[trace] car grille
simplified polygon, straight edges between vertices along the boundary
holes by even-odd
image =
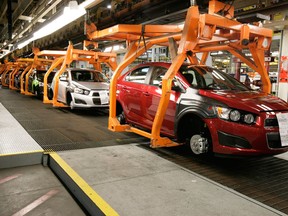
[[[93,103],[96,105],[101,105],[101,103],[100,98],[93,98]]]
[[[267,136],[267,141],[269,148],[273,149],[276,148],[284,148],[281,146],[281,142],[280,135],[279,133],[268,133]]]
[[[266,121],[265,122],[264,126],[267,127],[278,127],[278,123],[277,118],[268,118],[264,120]]]
[[[100,98],[94,98],[92,99],[94,104],[95,105],[99,105],[106,106],[110,103],[102,104],[101,105],[101,101]]]
[[[99,92],[93,92],[92,96],[97,97],[99,97],[99,95],[100,97]],[[107,93],[109,97],[109,92],[107,92]]]

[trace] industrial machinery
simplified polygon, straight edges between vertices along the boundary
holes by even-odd
[[[32,64],[34,60],[31,58],[19,58],[21,59],[17,59],[15,63],[16,65],[16,66],[12,73],[9,74],[9,88],[13,90],[17,90],[20,89],[21,85],[21,74],[24,73],[24,74],[31,68],[31,64]],[[15,83],[18,82],[17,84]]]
[[[55,60],[45,75],[44,80],[44,92],[43,103],[50,103],[57,107],[66,107],[67,105],[63,103],[57,101],[58,93],[59,80],[60,76],[64,73],[67,67],[74,61],[83,61],[87,62],[92,65],[93,65],[96,70],[101,71],[101,64],[104,63],[109,66],[113,70],[115,70],[117,66],[116,59],[116,53],[109,53],[97,52],[88,50],[84,50],[74,49],[72,43],[70,42],[68,47],[64,54],[64,56],[56,59]],[[50,100],[48,97],[47,83],[47,79],[49,75],[55,68],[61,66],[57,72],[54,77],[55,81],[53,92],[53,98]],[[93,44],[84,42],[84,47],[93,46]],[[94,44],[94,48],[98,44]]]
[[[210,52],[215,51],[224,50],[228,51],[261,75],[261,80],[263,84],[263,92],[270,93],[271,89],[271,85],[268,74],[264,65],[264,53],[269,49],[272,38],[272,30],[249,24],[243,24],[234,19],[234,7],[215,0],[210,0],[208,14],[200,14],[197,6],[192,6],[188,9],[186,19],[184,25],[133,25],[121,24],[102,30],[96,30],[96,26],[91,23],[88,29],[87,36],[90,40],[97,41],[105,40],[126,41],[127,47],[127,52],[124,58],[115,71],[111,81],[110,90],[110,107],[108,128],[113,131],[128,131],[136,133],[151,139],[151,147],[161,147],[176,146],[180,144],[166,137],[161,137],[160,132],[171,94],[172,81],[182,64],[188,59],[191,64],[196,65],[204,65]],[[172,59],[172,63],[162,80],[162,94],[152,126],[151,133],[132,126],[127,124],[121,124],[117,118],[116,113],[116,99],[117,81],[123,70],[137,58],[154,45],[169,46]],[[202,53],[202,57],[199,61],[195,53]],[[244,54],[248,52],[251,52],[252,58]]]

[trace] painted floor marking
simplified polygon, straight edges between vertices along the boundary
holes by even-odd
[[[27,214],[27,213],[31,211],[35,208],[43,203],[55,195],[60,191],[58,190],[52,190],[50,191],[44,195],[34,201],[30,204],[14,214],[11,216],[23,216]]]
[[[15,175],[9,176],[5,178],[1,179],[0,180],[0,184],[2,184],[6,182],[10,181],[16,178],[17,178],[23,174],[17,174]]]

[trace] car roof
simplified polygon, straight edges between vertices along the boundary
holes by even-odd
[[[102,73],[99,71],[94,69],[84,68],[67,68],[68,70],[73,71],[90,71],[99,72]]]
[[[147,63],[142,63],[135,66],[134,69],[136,68],[148,66],[157,66],[168,68],[170,67],[172,63],[170,62],[145,62]],[[204,65],[197,65],[188,63],[184,63],[183,65],[182,63],[182,68],[183,66],[186,67],[190,67],[188,68],[192,67],[205,68],[211,68],[210,66]]]

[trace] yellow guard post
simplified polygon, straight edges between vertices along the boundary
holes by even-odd
[[[118,25],[105,29],[97,31],[93,26],[87,29],[93,29],[96,31],[87,32],[87,36],[90,40],[94,40],[98,41],[103,40],[124,40],[129,46],[126,54],[114,73],[110,86],[110,107],[108,128],[113,131],[131,131],[151,139],[151,147],[164,147],[180,145],[167,138],[160,136],[160,131],[167,108],[170,97],[171,86],[173,78],[187,57],[192,64],[205,64],[207,57],[211,51],[227,50],[232,54],[240,59],[261,75],[263,86],[263,91],[269,93],[271,89],[271,85],[269,77],[264,65],[264,51],[269,49],[272,38],[272,30],[258,27],[254,25],[244,24],[231,19],[234,15],[234,8],[216,0],[209,1],[209,14],[200,14],[197,6],[192,6],[188,9],[185,21],[184,26],[170,25]],[[153,124],[151,133],[135,128],[129,125],[121,125],[116,117],[116,98],[117,80],[123,70],[138,57],[155,44],[162,45],[168,44],[169,38],[178,41],[179,45],[177,55],[173,58],[172,63],[162,80],[162,93],[155,118]],[[252,55],[252,58],[246,56],[242,51],[244,49],[249,50]],[[196,58],[196,53],[203,53],[201,61]],[[225,11],[225,16],[221,16],[216,13],[220,11]]]

